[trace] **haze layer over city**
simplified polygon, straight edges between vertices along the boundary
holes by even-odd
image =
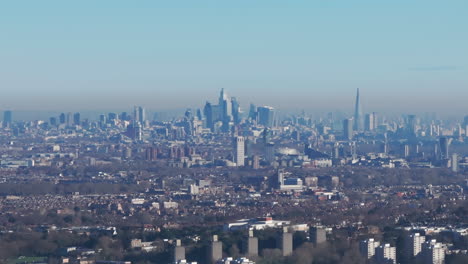
[[[467,1],[320,1],[86,1],[14,1],[0,4],[0,113],[0,263],[73,264],[315,264],[345,263],[394,264],[468,264],[468,103]]]

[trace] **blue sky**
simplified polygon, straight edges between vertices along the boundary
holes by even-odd
[[[18,110],[92,110],[126,108],[139,104],[151,109],[162,109],[202,106],[206,100],[215,101],[221,86],[240,100],[245,109],[251,101],[286,109],[296,108],[352,111],[355,89],[360,87],[364,111],[382,111],[398,109],[405,111],[467,112],[468,84],[468,1],[371,0],[265,1],[245,0],[227,1],[103,1],[19,1],[3,1],[0,5],[0,107]]]

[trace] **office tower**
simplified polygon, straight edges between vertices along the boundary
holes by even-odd
[[[278,239],[278,248],[281,249],[282,253],[282,256],[288,256],[292,254],[293,250],[293,234],[289,232],[288,227],[283,227],[282,233]]]
[[[223,132],[230,132],[233,125],[239,124],[241,120],[239,104],[235,98],[231,99],[222,88],[220,94],[218,101],[218,105],[214,105],[208,102],[205,105],[203,112],[205,119],[206,124],[205,127],[210,128],[211,131],[216,132],[222,131]]]
[[[224,88],[221,89],[221,90],[218,104],[222,110],[222,115],[220,116],[221,120],[225,120],[230,118],[232,115],[232,105],[228,95],[227,94],[224,90]]]
[[[233,120],[235,125],[239,124],[241,121],[241,114],[240,107],[239,103],[235,97],[232,97],[231,100],[232,110],[232,114]]]
[[[127,113],[128,112],[122,112],[120,115],[120,119],[126,121],[128,121],[129,117]]]
[[[458,159],[458,155],[454,153],[453,155],[452,153],[451,166],[452,172],[457,173],[459,169]]]
[[[211,103],[207,102],[204,107],[204,115],[206,118],[206,127],[212,129],[213,129],[213,112]]]
[[[312,243],[316,245],[319,244],[326,242],[326,232],[325,228],[321,227],[312,227],[310,230],[310,239]]]
[[[174,255],[174,262],[178,263],[177,262],[185,259],[185,246],[184,248],[181,244],[181,240],[177,239],[174,248],[174,252],[173,257]]]
[[[375,241],[373,238],[371,238],[360,242],[359,249],[360,247],[360,252],[365,258],[370,259],[375,255],[375,250],[379,245],[380,247],[380,242]]]
[[[61,113],[59,117],[59,120],[60,124],[65,124],[66,122],[66,117],[65,113]]]
[[[107,122],[107,118],[105,114],[101,114],[99,117],[99,121],[102,128],[103,125],[104,127]]]
[[[81,124],[81,120],[80,113],[77,112],[77,114],[76,112],[73,116],[73,121],[74,125],[79,125]]]
[[[449,146],[451,141],[449,138],[445,137],[441,137],[440,139],[439,137],[440,156],[441,161],[442,160],[449,159]]]
[[[410,235],[405,239],[405,252],[407,257],[412,258],[420,255],[422,248],[422,246],[425,241],[425,236],[421,236],[419,233],[415,233]]]
[[[389,264],[396,264],[396,247],[391,247],[390,244],[383,244],[385,245],[378,246],[375,250],[375,255],[376,263]]]
[[[55,117],[50,117],[50,125],[52,126],[56,126],[57,124],[57,118]]]
[[[273,162],[275,159],[275,144],[270,142],[265,145],[265,160],[268,162]]]
[[[12,113],[13,112],[9,110],[5,110],[7,111],[4,111],[3,116],[3,126],[6,127],[10,127],[13,120]]]
[[[197,119],[201,121],[202,119],[203,121],[203,115],[201,109],[197,109],[196,115]]]
[[[352,123],[353,125],[353,119],[345,119],[343,122],[343,136],[345,140],[352,140],[353,138],[353,128]]]
[[[258,107],[258,123],[266,127],[273,127],[274,125],[274,120],[275,116],[274,112],[274,108],[269,106],[261,106],[263,107]]]
[[[109,122],[113,122],[117,120],[118,120],[118,115],[115,113],[108,113],[108,120]]]
[[[234,142],[235,159],[236,165],[239,167],[244,166],[245,160],[245,152],[244,154],[245,148],[245,142],[244,137],[240,136],[236,136],[238,137],[234,137]]]
[[[254,257],[258,256],[258,238],[256,237],[254,237],[253,230],[249,230],[247,239],[244,244],[244,250],[243,250],[247,257]]]
[[[139,106],[135,106],[134,109],[134,115],[133,117],[135,122],[139,122],[140,124],[144,125],[144,123],[146,119],[145,113],[145,109],[143,107]]]
[[[215,262],[221,259],[222,259],[222,242],[220,241],[218,241],[218,237],[217,235],[213,235],[212,240],[209,247],[209,254],[208,254],[210,262]]]
[[[468,126],[468,116],[467,114],[464,118],[464,123],[463,121],[464,126]]]
[[[73,114],[70,112],[68,112],[66,116],[66,123],[68,127],[71,127],[73,124]]]
[[[363,122],[362,111],[360,102],[360,98],[359,87],[357,90],[354,115],[354,120],[353,129],[358,132],[361,132],[363,129]]]
[[[422,257],[425,264],[443,264],[445,261],[445,250],[442,244],[441,243],[437,243],[436,240],[432,240],[424,243],[422,249]]]
[[[418,124],[418,120],[416,116],[414,115],[408,115],[407,118],[407,130],[410,136],[414,136],[417,134]]]
[[[248,118],[252,120],[253,121],[257,121],[257,108],[254,104],[250,104],[249,114]]]
[[[366,114],[365,118],[364,127],[366,131],[373,131],[376,129],[377,125],[377,115],[375,112],[373,113]]]

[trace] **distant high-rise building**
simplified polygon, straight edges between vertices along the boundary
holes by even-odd
[[[355,106],[354,119],[353,129],[359,132],[363,130],[363,121],[361,105],[360,101],[360,97],[359,88],[357,90]]]
[[[241,120],[240,111],[240,106],[236,98],[230,98],[227,94],[224,89],[221,89],[220,95],[218,101],[218,105],[214,105],[208,102],[204,106],[203,113],[205,117],[205,127],[214,132],[220,132],[217,130],[221,130],[223,132],[230,132],[233,125],[239,124]],[[199,117],[201,121],[201,111]]]
[[[80,125],[81,123],[81,118],[80,113],[77,112],[77,114],[76,112],[73,116],[73,121],[74,125]]]
[[[218,105],[219,105],[222,111],[221,119],[222,121],[230,119],[232,116],[232,105],[228,95],[227,94],[224,90],[224,88],[222,88],[220,94],[219,101]]]
[[[185,247],[182,246],[181,240],[177,239],[175,244],[174,247],[173,252],[174,262],[178,263],[178,261],[181,261],[185,259]]]
[[[293,250],[293,234],[289,232],[288,227],[283,227],[283,231],[279,238],[278,239],[278,245],[279,249],[281,249],[283,257],[284,256],[288,256],[292,254]]]
[[[5,112],[4,110],[3,117],[3,126],[6,127],[10,127],[13,120],[12,113],[12,111],[10,110],[6,110]]]
[[[218,237],[217,235],[213,235],[209,248],[209,254],[208,254],[210,263],[211,262],[215,262],[221,259],[222,257],[222,242],[220,241],[218,241]]]
[[[52,126],[56,126],[57,124],[57,118],[55,117],[50,117],[50,125]]]
[[[454,153],[455,154],[452,154],[451,162],[451,166],[452,172],[453,172],[457,173],[459,169],[458,159],[458,155]]]
[[[316,245],[319,244],[326,242],[326,230],[322,227],[312,227],[310,230],[310,239],[312,243]]]
[[[258,123],[266,127],[273,127],[274,125],[274,119],[275,117],[274,108],[269,106],[261,106],[263,107],[258,107],[257,112],[258,110]]]
[[[378,246],[375,250],[375,255],[376,263],[382,263],[395,264],[396,262],[396,247],[391,247],[390,244],[383,244],[385,245]]]
[[[415,136],[418,131],[418,120],[416,116],[414,115],[408,115],[407,118],[407,130],[410,136]]]
[[[257,108],[254,104],[250,104],[250,106],[248,118],[252,120],[253,121],[257,121]]]
[[[65,124],[66,122],[66,117],[65,113],[61,113],[59,117],[59,123],[61,124]]]
[[[375,250],[379,245],[380,247],[380,242],[376,241],[372,238],[365,240],[360,242],[359,248],[360,248],[361,255],[365,257],[367,259],[372,259],[375,254]]]
[[[405,252],[407,257],[412,258],[418,256],[421,252],[423,243],[425,242],[425,236],[422,236],[418,233],[414,233],[405,238]]]
[[[128,121],[129,118],[127,112],[122,112],[120,115],[120,119],[126,121]]]
[[[69,112],[68,112],[66,116],[66,123],[68,127],[71,127],[73,124],[73,113]]]
[[[253,230],[249,230],[247,239],[244,243],[244,250],[243,250],[246,255],[250,257],[254,257],[258,256],[258,238],[254,237]]]
[[[211,103],[207,102],[204,107],[204,115],[206,118],[206,127],[212,129],[213,129],[213,124],[214,126],[213,119],[213,111]]]
[[[231,100],[232,110],[232,114],[233,120],[235,125],[239,124],[241,120],[241,114],[240,107],[239,103],[235,97],[232,97]]]
[[[139,106],[135,106],[134,109],[134,121],[137,122],[139,122],[143,126],[146,119],[145,110],[143,107]]]
[[[351,119],[345,119],[343,122],[343,136],[345,140],[352,140],[353,138],[353,120]]]
[[[431,241],[427,241],[423,244],[422,249],[421,256],[422,254],[423,263],[432,264],[441,264],[445,263],[445,250],[442,244],[437,242],[436,240],[429,240]]]
[[[234,137],[234,145],[235,157],[235,161],[238,167],[244,166],[245,160],[245,142],[244,137],[240,136],[236,136],[238,137]]]
[[[113,121],[118,120],[118,115],[115,113],[108,113],[108,121],[111,122],[115,122]]]
[[[375,112],[373,113],[366,114],[365,118],[364,127],[366,131],[373,131],[376,129],[377,125],[377,115]]]
[[[446,137],[442,137],[439,139],[440,155],[440,159],[443,160],[449,159],[449,146],[451,142],[452,141],[448,138]]]
[[[275,160],[275,144],[271,142],[265,144],[265,159],[266,161],[271,163],[272,162]]]

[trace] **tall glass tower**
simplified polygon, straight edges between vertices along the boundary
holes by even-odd
[[[361,107],[360,102],[360,97],[359,88],[357,88],[356,102],[355,105],[354,120],[353,129],[358,132],[363,130],[363,116]]]

